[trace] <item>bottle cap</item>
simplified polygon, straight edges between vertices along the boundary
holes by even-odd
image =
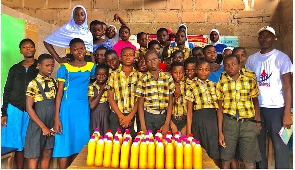
[[[130,131],[129,129],[125,129],[126,134],[127,132],[131,132]]]
[[[138,137],[140,134],[141,136],[141,132],[137,132]]]
[[[102,140],[103,140],[103,136],[100,136],[99,139]]]
[[[177,131],[173,134],[178,135],[179,135],[179,132]]]
[[[196,140],[195,142],[196,144],[200,144],[200,141]]]
[[[91,135],[90,139],[91,137],[91,139],[95,139],[95,136]]]
[[[157,133],[161,133],[161,130],[157,130]]]
[[[171,131],[167,131],[167,134],[171,134]]]
[[[112,132],[112,130],[110,129],[108,129],[107,132]]]
[[[189,134],[189,137],[193,137],[193,134]]]
[[[95,132],[99,131],[99,128],[95,128],[94,130]]]

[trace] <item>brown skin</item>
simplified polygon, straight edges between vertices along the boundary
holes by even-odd
[[[242,68],[244,68],[247,60],[246,51],[245,51],[241,49],[237,50],[235,50],[233,54],[238,56],[240,60],[241,69]]]
[[[289,128],[293,124],[291,116],[291,108],[293,99],[292,92],[292,82],[291,84],[292,77],[291,73],[287,73],[282,75],[282,84],[284,92],[284,99],[285,105],[283,119],[283,126]],[[259,33],[258,41],[260,45],[261,50],[260,52],[261,54],[265,54],[273,50],[273,42],[274,42],[276,38],[275,35],[268,31],[263,31]]]
[[[137,100],[131,112],[126,116],[124,116],[122,112],[119,109],[117,104],[115,100],[114,92],[110,90],[108,90],[108,101],[112,109],[117,115],[119,119],[119,124],[124,128],[128,128],[130,125],[131,120],[134,116],[137,111],[138,105],[138,104]],[[135,57],[135,53],[134,50],[130,49],[126,49],[122,51],[121,59],[122,61],[122,70],[125,74],[126,78],[127,77],[132,73],[133,69],[133,65]]]
[[[145,73],[149,70],[148,69],[145,62],[144,55],[140,55],[139,57],[138,64],[138,68],[139,72]],[[141,54],[143,54],[142,52]]]
[[[95,24],[97,25],[92,25],[90,29],[91,32],[93,36],[93,44],[103,44],[105,41],[105,39],[102,39],[103,33],[104,35],[103,25],[101,24]]]
[[[116,70],[119,66],[119,62],[120,63],[117,55],[115,54],[112,54],[105,56],[105,62],[112,70]]]
[[[176,54],[172,56],[172,62],[179,62],[184,63],[184,58],[183,54],[179,52],[180,53],[176,53]]]
[[[106,51],[105,49],[98,49],[100,50],[96,50],[96,53],[95,60],[98,65],[99,63],[102,64],[106,62],[105,59],[105,55],[104,55]]]
[[[216,42],[219,40],[219,36],[217,32],[213,31],[210,33],[210,38],[211,42],[215,43]]]
[[[185,76],[191,80],[195,77],[197,68],[197,64],[195,63],[188,63],[185,67]]]
[[[48,137],[54,136],[54,132],[53,132],[48,128],[52,128],[51,127],[47,127],[39,118],[33,108],[34,100],[34,98],[29,96],[27,96],[26,99],[26,108],[31,120],[35,122],[41,129],[44,135]],[[38,62],[38,67],[40,71],[39,74],[40,74],[45,77],[47,77],[53,72],[54,68],[54,60],[52,59],[44,59],[41,64],[39,63]],[[41,168],[46,169],[48,169],[50,166],[50,162],[52,151],[52,149],[45,149],[42,151]],[[27,158],[27,164],[29,169],[37,169],[38,167],[38,162],[39,158]]]
[[[157,53],[158,56],[160,56],[161,50],[160,52],[161,49],[159,45],[157,44],[155,44],[150,47],[148,48],[154,51],[156,53]]]
[[[120,30],[119,35],[119,36],[121,39],[122,40],[126,42],[129,42],[129,38],[131,34],[130,33],[128,29],[126,28],[124,28]]]
[[[28,68],[35,62],[34,57],[36,50],[34,46],[31,42],[27,41],[21,44],[20,53],[24,56],[24,60],[22,63],[22,65],[26,68]],[[15,154],[15,160],[17,169],[23,169],[24,167],[24,152],[22,151],[16,151]],[[1,125],[3,126],[7,126],[7,116],[2,116],[1,119]]]
[[[70,47],[71,54],[74,56],[74,61],[70,62],[71,65],[75,67],[82,67],[86,65],[86,63],[84,59],[86,52],[86,48],[84,44],[85,43],[78,42],[74,44]],[[56,105],[54,129],[56,133],[61,134],[62,132],[62,123],[59,119],[59,113],[61,101],[62,95],[63,97],[64,82],[60,81],[58,81],[58,91],[56,97]],[[78,154],[71,155],[73,156],[59,158],[59,168],[62,169],[66,169],[71,163],[77,155]]]
[[[201,50],[195,50],[193,51],[192,52],[192,56],[197,58],[197,60],[201,60],[204,59],[203,51]]]
[[[224,50],[223,54],[223,58],[224,58],[229,55],[232,54],[232,50],[228,49],[227,49],[225,50]]]
[[[139,47],[145,47],[146,49],[147,45],[147,34],[144,33],[144,35],[143,33],[139,39],[137,39],[137,43],[141,46]]]
[[[209,47],[209,49],[208,47],[204,53],[204,57],[206,61],[207,60],[210,63],[211,67],[211,72],[214,72],[220,69],[221,65],[217,64],[215,64],[216,58],[217,60],[217,55],[216,48],[214,47]]]

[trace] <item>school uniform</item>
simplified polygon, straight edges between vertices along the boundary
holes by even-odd
[[[136,85],[138,82],[138,73],[134,68],[128,77],[126,77],[124,71],[123,73],[122,67],[119,67],[118,69],[112,72],[111,73],[107,83],[108,87],[108,90],[112,91],[114,94],[114,99],[119,109],[123,114],[125,116],[129,115],[133,108],[137,100],[136,96],[135,98]],[[123,134],[125,132],[125,128],[121,127],[119,123],[119,119],[116,113],[112,110],[110,115],[109,118],[110,123],[110,127],[114,135],[119,127],[120,128]],[[128,128],[132,137],[135,137],[136,135],[134,128],[134,121],[136,116],[134,115]]]
[[[141,47],[135,51],[135,61],[138,61],[139,57],[139,55],[141,52],[146,53],[147,52],[147,48],[145,47]]]
[[[193,107],[192,124],[192,132],[195,138],[200,141],[201,145],[206,151],[211,159],[219,159],[220,157],[219,153],[218,136],[218,132],[217,115],[216,110],[218,107],[216,94],[215,90],[215,86],[213,82],[208,80],[208,79],[204,82],[197,77],[193,79],[193,82],[188,86],[185,97],[185,99],[194,103]]]
[[[186,87],[186,83],[183,81],[180,82],[180,87],[181,95],[177,100],[174,96],[173,99],[173,106],[171,119],[172,121],[176,126],[178,131],[181,131],[184,126],[186,125],[187,119],[187,100],[185,99]]]
[[[191,54],[191,49],[188,47],[184,46],[184,49],[182,50],[177,46],[173,46],[175,47],[169,47],[167,52],[168,54],[168,58],[171,58],[171,55],[174,51],[179,50],[183,51],[184,55],[184,60],[186,60]]]
[[[106,134],[109,127],[109,122],[110,108],[109,104],[107,100],[107,91],[104,91],[104,92],[102,95],[98,105],[92,110],[91,111],[90,115],[91,119],[90,123],[91,125],[90,133],[92,134],[93,133],[95,128],[99,128],[100,135],[101,134]],[[100,88],[96,81],[95,82],[88,86],[88,96],[90,97],[94,97],[98,96],[99,92],[100,92]]]
[[[136,92],[136,96],[139,97],[143,97],[144,99],[144,114],[146,129],[151,130],[153,134],[164,125],[166,118],[169,99],[169,95],[173,94],[175,87],[172,76],[169,74],[165,72],[159,71],[159,76],[157,80],[154,79],[153,75],[149,72],[148,72],[143,76],[141,80],[138,81]]]
[[[49,77],[45,77],[39,74],[38,73],[37,77],[30,82],[27,88],[26,96],[34,98],[34,109],[36,113],[39,118],[45,125],[49,129],[54,127],[55,105],[55,99],[57,91],[56,81]],[[42,129],[30,118],[27,130],[26,135],[24,150],[24,158],[35,158],[39,157],[44,149],[52,149],[54,145],[54,136],[47,137],[43,135]]]
[[[239,150],[241,159],[247,162],[252,163],[257,162],[261,160],[261,156],[260,151],[258,145],[258,141],[257,137],[259,132],[254,119],[255,113],[253,101],[252,99],[258,97],[260,93],[258,88],[257,81],[251,77],[246,76],[241,70],[240,74],[237,80],[233,80],[230,76],[226,74],[216,85],[216,93],[217,99],[223,101],[223,133],[226,145],[225,149],[221,147],[220,152],[221,159],[229,161],[233,159],[235,155],[237,145],[239,145]]]

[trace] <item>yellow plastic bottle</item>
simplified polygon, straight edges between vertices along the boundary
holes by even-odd
[[[96,148],[95,160],[95,164],[93,165],[100,167],[103,165],[103,161],[104,149],[104,141],[102,136],[101,135],[97,143]]]
[[[115,136],[113,142],[113,148],[112,152],[111,165],[112,168],[118,168],[119,166],[120,151],[121,147],[120,142],[118,136]]]
[[[146,169],[147,167],[147,148],[146,139],[143,139],[140,145],[139,156],[139,169]]]
[[[184,147],[184,169],[192,169],[192,156],[193,156],[192,152],[192,148],[190,142],[191,141],[186,140],[186,143]]]
[[[196,169],[202,169],[202,148],[200,144],[200,141],[195,141],[195,144],[193,150],[193,168]]]
[[[123,142],[123,138],[122,133],[120,129],[119,128],[115,136],[119,136],[118,137],[120,144],[121,146]]]
[[[87,155],[86,164],[88,166],[93,166],[95,161],[95,155],[96,143],[94,135],[93,137],[92,135],[88,143],[88,151]]]
[[[165,148],[165,168],[168,169],[174,169],[174,147],[172,143],[171,139],[167,139],[167,144]]]
[[[186,139],[190,141],[190,144],[192,144],[192,142],[194,138],[193,139],[193,134],[189,134],[188,138]]]
[[[155,135],[155,139],[158,135],[159,139],[162,139],[163,135],[162,136],[161,130],[157,130],[156,134]]]
[[[152,131],[153,130],[148,130],[149,136],[150,139],[154,139],[154,137]]]
[[[108,129],[106,135],[105,133],[106,136],[111,138],[111,140],[113,140],[113,136],[112,131],[111,129]]]
[[[95,136],[95,140],[98,141],[100,137],[100,135],[99,128],[95,128],[94,131],[93,136]]]
[[[139,153],[139,140],[140,140],[139,138],[135,138],[135,139],[131,147],[130,164],[130,169],[138,169]]]
[[[148,155],[147,168],[150,169],[154,169],[155,167],[155,146],[154,141],[153,139],[149,139],[148,150]]]
[[[160,141],[158,141],[158,143],[156,147],[156,169],[164,169],[164,160],[165,162],[164,157],[164,144]]]
[[[103,163],[103,167],[108,168],[110,167],[111,163],[112,149],[112,145],[113,143],[110,137],[109,136],[105,144],[104,155]]]
[[[175,144],[175,168],[178,169],[183,169],[183,146],[181,141],[179,140],[181,139],[176,139]]]
[[[120,168],[123,169],[127,169],[129,164],[130,147],[129,142],[129,138],[125,138],[121,147],[121,151],[120,164]]]

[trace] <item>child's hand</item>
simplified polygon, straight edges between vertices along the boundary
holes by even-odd
[[[120,16],[117,14],[115,14],[114,17],[113,21],[115,21],[113,22],[119,21]]]
[[[119,121],[120,125],[124,128],[126,128],[130,126],[130,124],[132,117],[131,119],[129,115],[127,116],[123,116]]]
[[[49,128],[45,126],[41,128],[42,131],[44,136],[50,136],[51,134],[51,132]]]
[[[1,116],[1,125],[3,126],[7,126],[7,116],[3,116],[2,118]]]
[[[62,125],[60,121],[59,120],[55,120],[54,129],[55,132],[59,134],[61,134],[62,130]]]
[[[166,123],[159,129],[161,130],[163,135],[166,135],[169,130],[169,124],[167,123],[166,125]]]
[[[225,142],[224,135],[223,134],[219,134],[219,143],[224,149],[226,147]]]

